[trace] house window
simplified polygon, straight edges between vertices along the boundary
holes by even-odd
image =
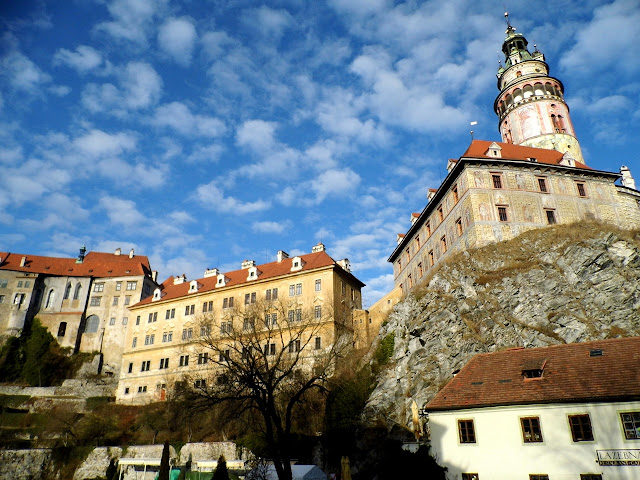
[[[150,370],[150,361],[148,360],[146,361],[142,361],[141,368],[141,372],[148,371]]]
[[[421,262],[417,264],[419,277],[422,277],[423,275],[423,267]]]
[[[252,318],[244,318],[243,323],[243,330],[253,330],[255,327],[255,320]]]
[[[76,300],[79,298],[81,291],[81,284],[77,284],[76,288],[75,289],[73,299]]]
[[[211,312],[213,309],[213,301],[208,301],[210,302],[204,302],[203,305],[203,313]]]
[[[148,323],[156,322],[157,320],[157,312],[152,312],[154,313],[149,313],[148,319]]]
[[[276,288],[272,288],[274,289],[267,289],[265,293],[265,296],[266,300],[276,300],[278,297],[278,289]]]
[[[181,355],[179,361],[179,366],[188,366],[189,364],[189,355]]]
[[[458,190],[457,184],[453,186],[452,192],[454,204],[457,203],[458,203],[459,199]]]
[[[67,322],[61,322],[59,325],[58,333],[57,336],[60,337],[64,337],[66,332]]]
[[[623,427],[626,439],[631,440],[635,440],[640,439],[640,412],[626,412],[620,414]]]
[[[116,321],[116,318],[115,317],[111,317],[110,320],[109,325],[115,325]]]
[[[115,290],[117,291],[121,291],[122,283],[123,282],[120,281],[116,282],[116,286]]]
[[[600,474],[580,474],[580,480],[602,480],[602,475]]]
[[[412,276],[411,274],[408,274],[408,280],[409,288],[412,288],[413,287],[413,283]]]
[[[128,323],[128,317],[123,317],[122,323],[123,325],[127,325]]]
[[[321,306],[318,305],[314,307],[314,316],[316,320],[318,320],[322,318],[322,311]]]
[[[198,358],[197,363],[198,365],[207,364],[209,359],[209,357],[208,352],[198,353]],[[224,351],[226,352],[221,352],[220,355],[220,361],[222,361],[226,359],[228,359],[228,354],[229,350]]]
[[[585,184],[583,183],[576,183],[578,193],[580,197],[584,197],[588,196],[586,194]]]
[[[192,338],[193,334],[193,328],[184,328],[182,334],[182,340],[189,340]]]
[[[104,290],[104,283],[102,282],[100,283],[98,283],[94,284],[94,292],[103,292]]]
[[[315,290],[316,292],[321,291],[321,279],[316,279],[315,282]]]
[[[420,248],[420,236],[418,235],[417,234],[415,238],[416,246],[416,250],[417,252]]]
[[[162,358],[164,359],[160,359],[160,362],[159,369],[167,369],[169,366],[169,358]]]
[[[539,191],[545,193],[549,192],[548,191],[546,180],[545,178],[538,177],[537,179],[538,183]]]
[[[317,350],[321,349],[321,337],[315,337],[315,349]]]
[[[431,250],[428,252],[429,266],[431,266],[429,267],[434,266],[435,261],[434,252],[435,251]]]
[[[72,288],[70,283],[69,282],[66,286],[63,298],[64,300],[69,299],[71,291],[71,287]]]
[[[295,340],[291,342],[290,342],[288,347],[289,353],[299,352],[300,350],[300,344],[301,344],[300,340]]]
[[[440,240],[441,250],[442,248],[442,253],[445,253],[447,250],[447,245],[446,236],[442,236]]]
[[[223,309],[230,308],[232,308],[234,305],[234,299],[233,297],[223,298]]]
[[[546,474],[530,474],[529,476],[529,480],[549,480],[549,476]]]
[[[195,305],[190,305],[192,306],[187,305],[186,307],[185,305],[185,311],[184,315],[186,316],[195,314]]]
[[[130,303],[131,296],[125,296],[124,305],[129,305]]]
[[[52,289],[51,289],[48,294],[46,302],[45,308],[49,308],[52,307],[55,299],[55,291]]]
[[[23,281],[18,281],[17,283],[17,287],[20,288],[24,287],[23,286]]]
[[[128,373],[132,373],[133,369],[133,364],[131,361],[128,366]]]
[[[344,281],[341,281],[341,293],[343,296],[346,295],[346,285]]]
[[[211,326],[209,325],[204,325],[200,327],[200,336],[205,337],[205,336],[209,336],[211,332]]]
[[[232,322],[228,321],[226,322],[222,322],[220,326],[220,333],[222,334],[231,333],[232,329]]]
[[[140,325],[140,321],[141,317],[138,315],[136,318],[136,325]]]
[[[496,189],[502,189],[502,178],[500,174],[492,174],[492,178],[493,188]]]
[[[147,391],[147,386],[139,386],[138,389],[138,393],[146,393]]]
[[[431,233],[431,229],[430,222],[427,222],[425,228],[427,233],[427,237],[430,237],[432,232]]]
[[[0,279],[0,288],[7,288],[8,282],[8,280],[6,279]]]
[[[462,221],[461,217],[459,217],[456,221],[456,229],[458,236],[461,236],[463,232]]]
[[[137,337],[134,337],[132,343],[132,348],[136,348],[137,344]]]
[[[498,217],[500,222],[508,222],[508,218],[507,207],[505,206],[499,206],[497,207],[498,211]]]
[[[295,319],[297,323],[302,321],[302,309],[296,309],[295,311],[296,317]]]
[[[460,443],[476,443],[476,440],[474,426],[474,420],[458,420],[458,424],[459,434]]]
[[[437,210],[440,222],[442,222],[444,218],[443,212],[443,208],[440,204],[440,206],[438,206]]]
[[[302,283],[298,283],[297,285],[296,283],[296,295],[302,295]]]
[[[127,284],[126,290],[130,291],[135,290],[136,290],[137,286],[137,282],[135,281],[128,281]]]
[[[479,475],[476,473],[462,473],[462,480],[479,480]]]
[[[555,210],[549,209],[545,209],[546,219],[547,217],[547,223],[551,225],[554,224],[558,223],[557,222],[555,215]]]
[[[90,304],[90,306],[100,306],[101,301],[101,297],[97,297],[93,296],[95,297],[91,297]]]
[[[526,417],[521,419],[521,424],[523,435],[523,439],[525,443],[529,443],[542,442],[542,436],[540,426],[539,417]]]
[[[582,414],[580,415],[571,415],[568,417],[571,431],[572,435],[573,442],[589,441],[593,441],[594,439],[590,418],[588,414]]]
[[[0,304],[5,302],[5,295],[0,295]]]

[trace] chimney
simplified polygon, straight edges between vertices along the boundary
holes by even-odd
[[[281,264],[282,260],[289,258],[289,254],[282,250],[279,250],[277,254],[277,262]]]
[[[455,159],[449,159],[447,163],[447,171],[450,172],[455,166],[457,162],[457,160]]]
[[[176,285],[184,283],[186,280],[186,274],[183,273],[182,275],[174,278],[173,284]]]
[[[396,241],[398,245],[402,242],[406,234],[398,233],[396,237]]]
[[[241,265],[242,270],[243,269],[247,269],[255,266],[256,264],[255,260],[244,260]]]
[[[325,251],[325,247],[323,243],[319,242],[317,245],[313,246],[312,251],[312,253],[322,252]]]
[[[121,248],[117,248],[114,253],[114,255],[118,256],[121,255]]]
[[[154,282],[157,283],[158,271],[155,271],[155,270],[151,272],[152,274],[152,276],[151,277]]]
[[[133,258],[134,256],[134,250],[132,247],[129,254],[129,258]]]
[[[410,221],[412,225],[417,221],[420,215],[419,213],[412,213],[411,216]]]
[[[24,255],[21,259],[20,263],[20,267],[24,267],[26,262],[27,257],[25,256]]]
[[[205,269],[203,277],[206,278],[219,275],[219,271],[218,268],[215,268],[211,269]]]
[[[350,263],[348,259],[346,257],[345,259],[339,260],[336,263],[341,267],[347,272],[350,272]]]
[[[437,191],[437,189],[430,188],[428,191],[427,196],[428,201],[430,201],[435,195]]]
[[[77,257],[76,263],[79,264],[83,263],[85,257],[86,251],[86,247],[83,243],[83,245],[80,249],[78,259]]]
[[[622,175],[621,180],[622,185],[625,187],[631,188],[635,190],[636,186],[635,181],[628,167],[624,165],[622,165],[620,169],[620,174]]]

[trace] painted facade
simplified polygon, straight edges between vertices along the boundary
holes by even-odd
[[[335,261],[326,253],[323,244],[314,246],[312,253],[291,258],[281,250],[275,262],[259,265],[252,261],[244,261],[240,270],[223,273],[216,269],[206,270],[204,278],[188,281],[181,277],[168,279],[150,298],[130,307],[130,328],[126,333],[120,380],[117,393],[117,402],[139,404],[162,400],[182,381],[214,382],[219,372],[211,358],[214,354],[206,342],[229,342],[229,355],[234,349],[232,331],[239,335],[264,335],[264,348],[269,356],[288,348],[304,349],[311,365],[314,357],[328,353],[338,338],[346,338],[351,349],[355,336],[354,313],[362,310],[361,288],[365,285],[350,273],[348,260]],[[291,327],[309,329],[308,345],[290,345]]]

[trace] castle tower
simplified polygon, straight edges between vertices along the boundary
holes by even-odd
[[[578,162],[585,163],[569,115],[569,109],[563,98],[564,87],[561,81],[548,75],[549,69],[542,53],[536,49],[531,54],[527,48],[528,43],[525,37],[509,24],[506,12],[508,26],[502,49],[505,56],[505,65],[500,67],[497,73],[499,94],[494,103],[494,109],[499,118],[499,129],[503,142],[526,146],[556,150],[569,155]]]

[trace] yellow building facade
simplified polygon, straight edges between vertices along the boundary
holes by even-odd
[[[280,251],[275,262],[258,265],[253,261],[244,261],[240,270],[222,273],[217,269],[207,270],[203,278],[189,281],[182,277],[168,279],[150,297],[130,307],[131,328],[127,332],[116,401],[120,403],[141,404],[163,400],[174,391],[178,382],[189,381],[201,386],[215,380],[220,371],[216,364],[220,356],[240,354],[238,343],[250,335],[267,356],[283,352],[298,353],[302,351],[312,367],[313,358],[325,355],[334,348],[339,337],[352,348],[354,336],[353,312],[362,308],[361,288],[365,285],[350,273],[348,260],[335,261],[326,253],[323,244],[317,244],[311,253],[290,258],[285,252]]]

